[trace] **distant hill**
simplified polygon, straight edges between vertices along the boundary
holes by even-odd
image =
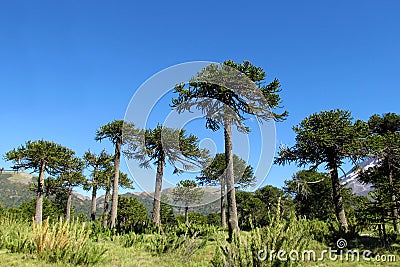
[[[28,189],[32,184],[37,183],[37,178],[33,175],[21,172],[17,173],[11,172],[3,172],[0,176],[0,203],[6,208],[16,208],[21,204],[30,200],[36,197],[36,193]],[[360,169],[364,169],[377,165],[376,159],[370,159],[363,162],[359,165],[351,169],[345,176],[341,177],[342,184],[346,184],[347,187],[352,188],[354,193],[358,195],[366,195],[372,190],[371,186],[360,183],[357,179]],[[211,212],[219,212],[220,208],[219,189],[211,187],[203,187],[205,194],[203,202],[208,204],[189,209],[192,212],[199,212],[203,214],[207,214]],[[72,200],[72,204],[75,209],[75,213],[90,214],[91,198],[74,192]],[[150,217],[153,204],[153,192],[134,192],[123,194],[124,196],[137,198],[142,203],[146,206]],[[98,214],[102,214],[104,202],[104,194],[97,199]],[[172,188],[167,188],[162,191],[162,195],[171,202],[172,196]],[[182,208],[174,206],[173,209],[175,214],[179,214],[184,212]]]
[[[36,197],[36,193],[29,189],[31,185],[37,183],[37,177],[33,175],[21,172],[16,173],[12,172],[3,172],[0,176],[0,203],[6,208],[15,208],[19,206],[23,203],[31,200]],[[90,198],[76,193],[74,191],[72,199],[72,204],[75,209],[75,213],[80,213],[89,214],[90,208]]]
[[[36,193],[30,190],[29,189],[31,185],[37,183],[37,178],[33,175],[21,172],[17,173],[11,172],[3,172],[0,176],[0,203],[6,208],[16,208],[21,204],[30,200],[36,197]],[[207,200],[217,200],[210,204],[190,209],[190,211],[200,212],[206,214],[219,211],[219,190],[216,188],[204,187],[205,195],[204,199],[208,202]],[[77,193],[73,191],[72,204],[76,213],[90,214],[91,198]],[[122,195],[129,197],[135,197],[145,205],[150,216],[152,210],[154,193],[138,192],[128,193]],[[102,213],[104,204],[104,195],[97,198],[98,215]],[[172,199],[171,192],[172,194],[172,188],[162,190],[162,195],[168,199]],[[183,213],[183,210],[178,207],[174,207],[174,213]]]

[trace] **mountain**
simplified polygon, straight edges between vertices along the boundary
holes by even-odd
[[[17,208],[21,204],[30,200],[36,197],[36,193],[29,188],[32,187],[37,183],[37,177],[33,175],[21,172],[16,173],[12,172],[3,172],[0,176],[0,204],[6,208]],[[211,200],[216,200],[212,203],[193,208],[189,210],[206,214],[219,211],[219,192],[218,188],[207,187],[203,187],[205,193],[204,200],[210,200],[205,203],[212,202]],[[74,208],[76,214],[90,214],[91,198],[77,193],[73,191],[72,200],[72,205]],[[145,205],[150,216],[153,204],[153,193],[141,192],[133,192],[131,193],[121,194],[128,197],[135,197]],[[104,203],[104,195],[97,198],[97,206],[98,214],[102,214]],[[172,188],[167,188],[162,191],[163,198],[172,199]],[[184,211],[178,207],[173,207],[175,213],[177,214]]]
[[[341,183],[346,185],[346,187],[351,188],[356,195],[360,195],[367,196],[368,192],[373,191],[373,189],[370,184],[363,184],[358,181],[358,176],[361,170],[365,170],[378,164],[378,159],[376,158],[369,158],[351,169],[351,170],[341,177],[342,182]]]
[[[2,172],[0,175],[0,203],[3,207],[8,208],[15,208],[19,207],[21,203],[27,202],[36,197],[36,193],[29,188],[37,183],[37,177],[31,174],[20,172],[16,173],[12,172]],[[72,200],[72,204],[75,210],[75,213],[79,214],[80,213],[89,214],[90,208],[90,198],[87,197],[74,192],[73,191]]]

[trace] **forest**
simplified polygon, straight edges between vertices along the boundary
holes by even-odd
[[[280,81],[276,79],[267,82],[264,69],[248,61],[238,62],[228,60],[218,64],[209,64],[187,83],[183,82],[175,85],[169,107],[180,114],[198,109],[204,116],[204,126],[197,131],[223,131],[224,150],[212,155],[207,149],[200,147],[198,133],[164,126],[161,121],[155,128],[141,129],[133,122],[122,119],[112,121],[92,131],[95,141],[112,143],[113,151],[102,150],[98,154],[90,150],[79,156],[73,149],[49,140],[23,140],[20,146],[6,152],[3,158],[12,164],[12,171],[2,170],[2,180],[22,172],[33,172],[35,180],[26,187],[18,187],[22,195],[30,196],[16,207],[10,207],[9,202],[0,204],[0,252],[2,264],[13,266],[307,266],[399,266],[400,258],[400,115],[389,111],[383,114],[371,114],[367,122],[353,117],[351,111],[338,109],[316,111],[293,126],[293,145],[281,145],[274,158],[273,166],[295,165],[298,171],[287,177],[282,188],[267,184],[252,192],[248,190],[255,182],[255,167],[233,152],[236,142],[232,137],[233,128],[246,135],[252,130],[247,123],[250,116],[262,121],[284,122],[295,111],[285,110]],[[140,198],[120,193],[121,188],[133,189],[134,184],[130,175],[119,170],[123,156],[136,162],[138,168],[156,168],[154,189],[146,203]],[[351,163],[359,184],[368,185],[370,189],[365,195],[355,192],[342,181],[343,165]],[[183,177],[168,193],[162,188],[167,165],[172,166],[177,177]],[[74,192],[78,187],[90,194],[90,201],[85,202],[87,214],[73,205]],[[202,169],[194,179],[185,179],[183,174],[195,168]],[[99,190],[105,193],[100,206]],[[363,168],[365,162],[374,162]]]

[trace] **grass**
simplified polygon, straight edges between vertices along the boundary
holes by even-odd
[[[164,266],[174,266],[178,267],[189,266],[199,267],[206,266],[212,266],[210,262],[215,253],[216,243],[215,241],[208,243],[205,247],[200,249],[186,262],[182,262],[173,254],[165,254],[161,256],[155,256],[145,250],[145,248],[140,248],[134,247],[126,248],[116,242],[106,241],[104,244],[108,249],[102,261],[95,265],[100,267],[113,266],[130,267],[139,266],[137,267],[155,266],[159,267]],[[18,253],[10,253],[3,249],[4,250],[0,250],[0,266],[4,266],[11,267],[11,266],[26,267],[38,266],[49,267],[74,266],[72,265],[61,263],[47,263],[33,257]],[[352,267],[369,266],[400,266],[400,256],[397,254],[397,262],[387,263],[367,262],[359,261],[361,262],[331,261],[327,260],[314,262],[305,263],[304,266],[335,267],[344,266]]]
[[[33,228],[30,224],[5,218],[0,225],[0,266],[19,266],[23,267],[36,266],[50,267],[67,266],[75,266],[75,262],[61,258],[63,254],[73,252],[67,257],[75,257],[80,253],[76,244],[86,244],[89,249],[99,247],[107,250],[98,262],[89,261],[77,262],[82,265],[103,267],[107,266],[161,266],[211,266],[215,260],[216,250],[223,254],[226,249],[236,254],[235,266],[252,266],[248,264],[260,264],[256,266],[330,266],[334,267],[343,266],[355,267],[360,266],[400,266],[400,251],[396,245],[392,251],[376,246],[378,240],[371,237],[365,237],[349,240],[349,248],[364,250],[369,248],[376,254],[385,255],[392,254],[396,256],[396,262],[357,261],[336,260],[332,261],[326,258],[322,261],[284,263],[276,260],[272,263],[267,261],[258,262],[254,260],[255,251],[266,246],[270,249],[282,249],[286,250],[295,249],[301,250],[314,248],[318,257],[323,249],[329,249],[327,245],[312,239],[311,235],[307,236],[308,222],[304,221],[275,221],[268,227],[247,232],[243,231],[235,244],[226,243],[226,232],[206,227],[205,230],[213,230],[208,233],[200,236],[188,231],[176,235],[183,230],[178,228],[161,236],[157,234],[131,234],[120,236],[109,236],[105,235],[101,238],[95,238],[98,242],[88,237],[90,233],[83,223],[68,224],[62,221],[56,222],[50,225],[45,221],[41,227],[37,226]],[[41,237],[40,242],[32,242],[27,251],[20,240],[24,236],[33,241],[32,237]],[[58,260],[51,260],[54,255],[61,255]],[[55,244],[54,240],[64,240],[65,244],[61,242]],[[67,243],[70,248],[59,249]],[[246,260],[246,257],[253,257],[251,261]],[[31,249],[35,243],[36,247]],[[198,246],[194,244],[202,244]]]

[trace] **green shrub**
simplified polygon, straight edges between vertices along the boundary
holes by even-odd
[[[178,236],[185,235],[193,236],[195,235],[201,237],[208,237],[214,233],[217,229],[217,227],[204,224],[189,223],[188,225],[182,222],[178,222],[176,225],[170,226],[165,229],[166,232],[172,232]]]
[[[308,227],[308,222],[305,220],[298,220],[293,216],[287,220],[282,219],[277,215],[271,218],[269,225],[262,228],[254,228],[248,233],[243,233],[239,235],[234,235],[233,239],[230,243],[226,242],[220,243],[212,260],[213,266],[289,266],[300,265],[300,261],[290,261],[290,257],[287,261],[280,261],[277,257],[277,252],[282,250],[288,253],[293,250],[300,252],[309,249],[312,239]],[[261,256],[259,259],[259,252]],[[274,251],[276,253],[270,253]]]
[[[146,207],[137,199],[132,197],[128,197],[120,196],[118,202],[119,209],[118,210],[116,229],[117,229],[117,233],[128,233],[132,231],[139,233],[143,233],[149,224],[149,220]]]
[[[98,262],[106,251],[104,247],[94,243],[89,240],[90,229],[87,228],[85,223],[63,221],[60,219],[57,223],[50,224],[48,219],[41,224],[30,224],[19,218],[14,215],[9,215],[0,217],[0,248],[7,248],[10,252],[17,253],[33,254],[39,258],[49,262],[59,262],[68,263],[76,265],[92,265]]]

